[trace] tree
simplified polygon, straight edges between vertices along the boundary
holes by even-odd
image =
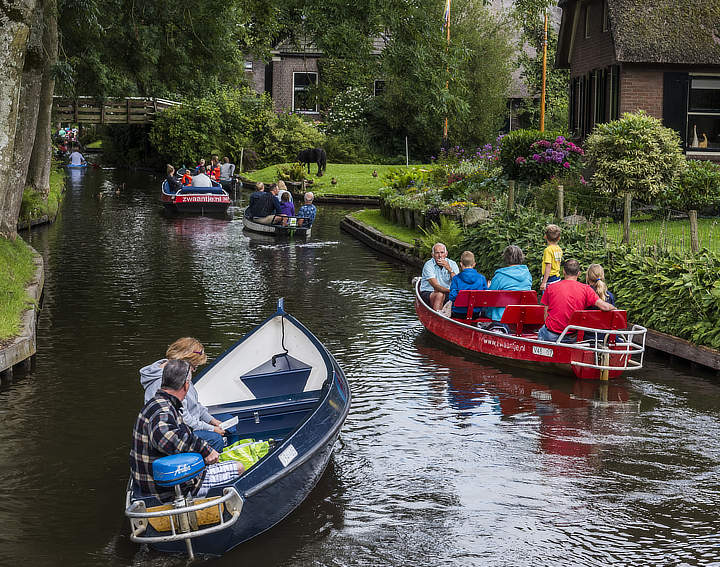
[[[397,149],[406,134],[415,152],[428,156],[441,144],[443,117],[448,116],[450,137],[454,144],[473,145],[493,138],[503,121],[510,76],[511,50],[507,26],[488,11],[480,0],[456,0],[451,15],[451,41],[449,47],[441,30],[443,3],[437,0],[406,0],[390,3],[386,12],[390,40],[382,55],[382,71],[386,81],[386,92],[377,102],[374,121],[376,131],[391,130]]]
[[[515,0],[512,16],[520,31],[517,42],[518,54],[517,63],[521,71],[521,77],[527,86],[530,97],[524,100],[521,114],[535,128],[539,123],[539,98],[542,88],[542,69],[544,30],[544,14],[548,12],[548,32],[546,86],[546,108],[545,125],[547,129],[567,130],[569,102],[568,97],[569,70],[555,69],[553,64],[557,48],[558,35],[553,25],[551,9],[558,4],[553,0]]]

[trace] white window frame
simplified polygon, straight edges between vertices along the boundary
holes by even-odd
[[[252,60],[245,60],[244,63],[244,70],[247,72],[252,72],[254,69],[254,64]]]
[[[720,80],[720,74],[714,73],[689,73],[688,89],[687,96],[687,107],[685,110],[687,119],[686,134],[686,156],[690,157],[713,156],[720,155],[718,148],[711,148],[703,149],[691,147],[688,142],[691,130],[691,116],[716,116],[720,115],[720,111],[704,110],[691,110],[690,103],[690,98],[693,79],[701,81],[705,79]]]
[[[297,91],[305,91],[308,89],[305,87],[295,87],[295,77],[297,74],[308,75],[314,75],[315,79],[314,83],[317,87],[318,81],[318,73],[314,71],[301,71],[299,72],[293,72],[292,81],[292,99],[291,103],[292,112],[302,114],[318,114],[319,112],[317,102],[317,100],[315,105],[314,110],[309,110],[305,109],[301,110],[295,110],[295,95]]]

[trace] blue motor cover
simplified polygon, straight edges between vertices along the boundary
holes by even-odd
[[[195,477],[204,470],[205,464],[202,456],[198,453],[181,453],[157,459],[152,463],[153,477],[155,483],[160,486],[167,487],[171,487],[189,480]]]

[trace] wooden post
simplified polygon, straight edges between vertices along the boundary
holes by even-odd
[[[693,253],[698,253],[700,249],[698,235],[697,210],[690,210],[688,212],[690,223],[691,249]]]
[[[131,102],[129,98],[127,98],[126,101],[127,122],[128,124],[130,123],[131,109]]]
[[[548,18],[546,10],[544,13],[544,25],[542,70],[541,87],[540,123],[539,128],[540,132],[544,132],[545,128],[546,93],[546,79],[547,57],[548,33]]]
[[[629,191],[625,195],[624,215],[623,224],[623,244],[629,244],[630,236],[630,225],[631,213],[632,195]]]
[[[406,167],[409,167],[409,158],[408,143],[408,139],[406,135],[405,140],[406,158]]]
[[[562,220],[564,217],[564,185],[558,185],[558,192],[557,211],[559,220]]]
[[[516,184],[515,180],[509,180],[508,187],[508,194],[507,209],[509,212],[514,210],[515,192],[515,184]]]
[[[242,172],[243,170],[243,161],[244,151],[244,147],[241,147],[241,154],[240,158],[239,171]]]

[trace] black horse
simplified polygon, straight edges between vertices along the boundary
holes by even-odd
[[[316,149],[309,148],[299,152],[297,158],[301,165],[307,164],[308,170],[308,174],[310,174],[311,163],[317,163],[318,168],[317,177],[321,177],[325,171],[327,158],[325,150],[321,148],[314,148]]]

